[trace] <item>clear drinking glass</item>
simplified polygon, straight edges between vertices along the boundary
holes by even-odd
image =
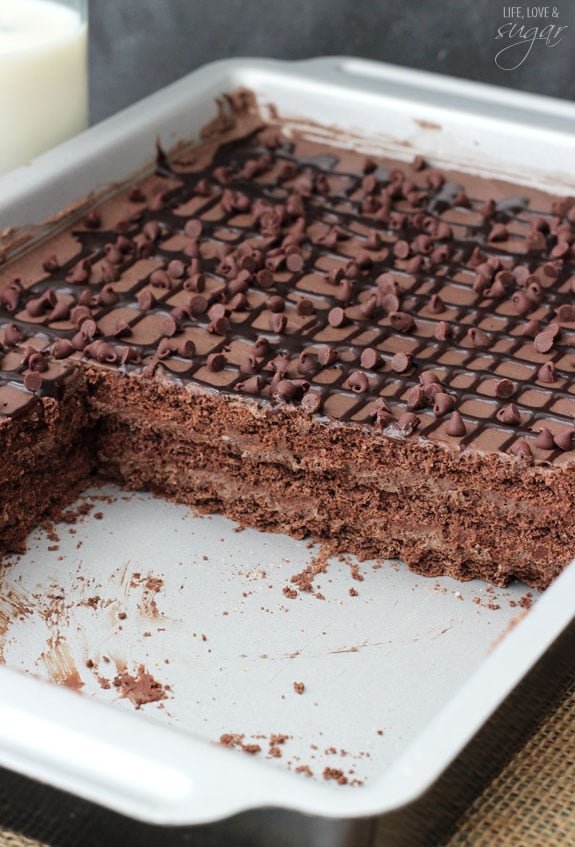
[[[25,163],[35,156],[84,129],[88,121],[87,42],[87,0],[0,0],[0,174]]]

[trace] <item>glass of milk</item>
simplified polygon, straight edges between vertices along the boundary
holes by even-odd
[[[0,174],[27,163],[35,156],[84,129],[88,122],[87,45],[87,0],[0,0]]]

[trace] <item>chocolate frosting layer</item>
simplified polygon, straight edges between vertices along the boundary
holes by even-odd
[[[291,404],[331,422],[360,424],[392,437],[421,438],[455,449],[505,452],[527,462],[562,463],[573,458],[575,442],[575,301],[575,198],[553,199],[467,176],[440,173],[418,157],[410,164],[367,159],[350,152],[283,135],[279,127],[251,128],[244,136],[210,142],[192,155],[169,158],[159,151],[157,175],[131,187],[114,201],[90,212],[72,232],[4,268],[0,280],[0,415],[23,415],[44,395],[58,397],[83,362],[152,380],[160,372],[177,385],[274,404]]]

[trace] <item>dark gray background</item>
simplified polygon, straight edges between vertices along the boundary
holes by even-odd
[[[538,42],[522,66],[514,71],[499,70],[493,58],[503,42],[494,40],[499,26],[504,23],[503,9],[513,1],[491,0],[91,0],[90,26],[91,121],[97,121],[208,62],[222,58],[245,56],[296,59],[338,54],[359,56],[515,88],[575,100],[575,0],[514,2],[526,11],[527,7],[542,6],[557,10],[560,17],[534,23],[542,27],[551,22],[569,26],[556,48]],[[534,22],[525,20],[518,22],[531,27]]]

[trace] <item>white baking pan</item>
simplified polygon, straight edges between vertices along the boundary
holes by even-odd
[[[141,821],[186,826],[219,820],[243,810],[274,806],[332,819],[363,818],[396,810],[426,792],[572,620],[575,607],[575,567],[570,566],[524,616],[526,586],[493,589],[483,584],[419,578],[401,566],[360,563],[361,582],[353,578],[349,563],[335,561],[316,579],[325,600],[305,592],[290,600],[282,590],[318,551],[288,538],[237,529],[223,517],[196,518],[185,508],[113,489],[91,491],[93,511],[76,524],[35,532],[28,553],[5,565],[0,576],[0,643],[6,667],[0,667],[0,764]],[[194,73],[0,180],[0,226],[35,224],[81,196],[124,178],[150,161],[157,137],[167,149],[180,138],[193,138],[215,113],[215,97],[240,85],[255,91],[263,111],[272,103],[282,117],[316,135],[329,135],[336,125],[341,142],[409,159],[420,152],[433,161],[540,185],[561,194],[575,191],[574,105],[356,60],[331,58],[293,64],[246,60],[222,61]],[[117,672],[135,673],[140,665],[165,687],[166,699],[136,708],[112,684]],[[254,756],[213,743],[226,733],[242,735],[244,744],[261,746]],[[326,767],[344,772],[346,785],[322,778]],[[287,735],[278,758],[269,751],[273,734]],[[294,682],[304,682],[304,693],[295,692]],[[308,765],[314,776],[295,772]]]

